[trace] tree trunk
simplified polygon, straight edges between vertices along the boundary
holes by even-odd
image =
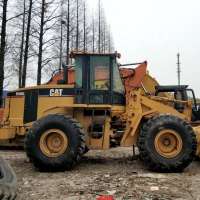
[[[23,59],[24,47],[24,43],[25,27],[25,23],[26,7],[26,1],[24,0],[23,5],[23,12],[22,27],[22,31],[21,40],[20,51],[19,66],[19,70],[18,74],[19,72],[19,76],[18,79],[19,77],[19,81],[18,85],[20,89],[22,86],[22,71]]]
[[[98,42],[98,51],[100,54],[101,50],[101,1],[99,0],[99,6],[98,4],[99,9],[98,7],[99,11],[99,29]]]
[[[41,83],[41,75],[42,65],[43,49],[43,38],[44,32],[43,34],[44,30],[44,21],[45,5],[45,0],[42,0],[41,15],[40,29],[39,42],[39,46],[38,61],[37,79],[37,85],[40,85]]]
[[[63,26],[65,23],[63,20],[63,0],[61,0],[61,17],[60,24],[61,22],[60,27],[60,55],[59,68],[59,72],[62,68],[63,56]]]
[[[0,53],[0,106],[2,105],[3,101],[3,91],[4,75],[4,69],[5,55],[6,39],[6,27],[7,23],[6,25],[7,19],[7,6],[8,0],[3,0],[3,6],[2,19],[1,32],[1,36]]]
[[[86,39],[87,41],[86,34],[86,4],[84,1],[84,51],[85,53],[87,49],[86,46],[86,41],[87,43]]]
[[[28,17],[27,27],[26,34],[26,40],[25,45],[24,60],[23,68],[22,77],[22,87],[25,87],[26,83],[26,80],[27,66],[28,59],[29,47],[30,32],[31,22],[32,12],[33,0],[30,0],[29,6]]]
[[[103,36],[103,53],[105,53],[106,49],[106,23],[104,21],[104,25]]]
[[[108,49],[109,53],[111,53],[111,37],[109,32],[108,41],[108,46],[109,44]]]
[[[77,6],[76,4],[77,8],[77,14],[76,19],[77,17],[76,22],[77,24],[75,25],[77,26],[76,29],[76,51],[80,50],[79,49],[79,0],[75,0],[78,2],[76,2]]]
[[[70,27],[70,0],[67,0],[68,5],[67,6],[67,40],[66,55],[66,65],[70,64],[69,63],[69,50],[70,36],[70,29],[69,31]]]
[[[93,15],[92,28],[92,48],[94,54],[95,51],[95,20]]]

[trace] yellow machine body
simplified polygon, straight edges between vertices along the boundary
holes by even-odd
[[[103,105],[91,104],[75,104],[75,96],[63,96],[60,92],[66,89],[75,87],[71,85],[43,85],[14,91],[5,100],[5,105],[3,119],[1,123],[0,136],[1,141],[7,140],[14,141],[17,137],[24,136],[32,125],[32,123],[45,116],[52,114],[60,114],[72,116],[79,121],[87,132],[89,127],[93,124],[93,121],[101,121],[104,125],[104,136],[99,139],[94,139],[87,136],[87,146],[92,149],[110,149],[110,140],[113,130],[111,129],[109,124],[112,117],[120,117],[124,123],[128,123],[123,137],[120,140],[120,146],[131,146],[136,144],[141,121],[144,118],[149,118],[155,115],[166,113],[174,115],[186,120],[189,121],[191,120],[192,105],[191,101],[182,102],[185,106],[184,112],[181,113],[177,111],[171,106],[177,100],[144,94],[144,90],[140,88],[136,89],[131,92],[128,104],[123,106],[102,104]],[[27,116],[25,116],[25,93],[31,91],[30,95],[32,95],[40,90],[48,92],[44,95],[38,96],[37,102],[35,106]],[[148,89],[148,91],[154,92],[153,89],[158,83],[147,73],[144,78],[144,87]],[[84,112],[107,111],[112,114],[109,116],[98,116],[93,119],[92,116],[85,116]],[[29,122],[24,122],[25,118],[26,117],[30,118]],[[29,100],[32,101],[33,97]]]

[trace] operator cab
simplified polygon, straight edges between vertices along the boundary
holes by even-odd
[[[120,105],[124,105],[125,103],[124,87],[120,75],[119,68],[117,62],[117,58],[119,58],[119,54],[116,53],[112,54],[103,54],[75,53],[71,53],[71,58],[73,58],[75,63],[75,68],[74,66],[75,74],[75,84],[76,96],[75,103],[82,104],[101,104]]]
[[[182,101],[186,101],[191,100],[192,102],[192,121],[196,121],[200,120],[200,107],[198,106],[194,91],[192,89],[188,88],[188,85],[177,85],[173,86],[156,86],[156,91],[155,95],[157,96],[163,93],[168,93],[173,96],[174,99]],[[184,106],[180,103],[175,103],[174,108],[175,106],[175,109],[181,112],[184,108]]]

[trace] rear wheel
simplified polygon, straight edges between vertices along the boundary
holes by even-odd
[[[83,154],[85,149],[85,134],[83,129],[80,124],[74,119],[70,117],[56,114],[57,115],[50,115],[41,119],[34,123],[32,127],[26,137],[25,142],[25,148],[27,155],[36,167],[42,171],[58,171],[69,170],[79,161]]]
[[[155,171],[168,172],[176,172],[183,171],[192,161],[195,155],[197,146],[196,137],[192,128],[187,122],[177,117],[169,115],[161,115],[152,118],[143,125],[138,141],[138,146],[140,153],[141,158],[149,168]]]

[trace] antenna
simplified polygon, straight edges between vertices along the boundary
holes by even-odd
[[[181,66],[180,59],[180,53],[178,53],[177,56],[177,69],[178,81],[178,85],[180,85],[180,79],[181,71],[180,64]]]

